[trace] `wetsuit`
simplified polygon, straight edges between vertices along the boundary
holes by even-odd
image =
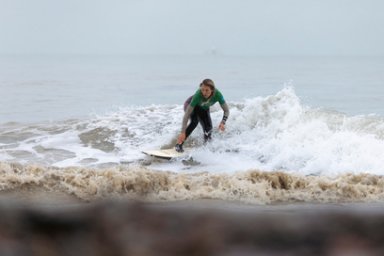
[[[199,122],[202,126],[204,133],[204,140],[207,141],[211,139],[212,126],[212,122],[209,108],[217,102],[219,102],[224,112],[222,121],[224,125],[229,115],[229,110],[223,96],[219,90],[215,89],[213,92],[212,96],[207,99],[204,98],[199,88],[194,95],[188,98],[184,104],[185,115],[183,119],[182,132],[185,132],[187,138],[192,132],[196,127]],[[188,120],[190,117],[190,122],[187,127]]]

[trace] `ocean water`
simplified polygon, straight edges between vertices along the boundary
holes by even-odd
[[[133,197],[139,196],[152,200],[167,200],[209,198],[264,203],[294,201],[322,202],[337,201],[383,201],[384,147],[384,57],[244,57],[204,56],[115,56],[20,57],[3,56],[0,60],[0,91],[2,106],[0,110],[0,136],[1,186],[3,190],[22,189],[38,186],[74,194],[85,200],[113,195]],[[194,150],[185,157],[169,161],[151,158],[142,154],[142,150],[172,147],[180,130],[184,100],[195,92],[201,79],[212,78],[225,97],[231,111],[225,133],[215,129],[212,143],[203,146],[201,130],[199,126],[187,142]],[[210,109],[214,126],[219,124],[223,113],[217,105]]]

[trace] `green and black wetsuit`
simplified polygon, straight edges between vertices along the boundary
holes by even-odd
[[[186,139],[196,127],[199,122],[202,126],[204,133],[204,141],[211,139],[212,125],[211,117],[209,108],[218,101],[224,112],[222,121],[224,125],[229,115],[229,109],[227,105],[221,92],[217,89],[214,90],[212,94],[208,99],[204,98],[199,88],[194,95],[188,98],[184,105],[185,114],[183,119],[182,128],[182,132],[186,132]],[[188,119],[192,120],[188,125]]]

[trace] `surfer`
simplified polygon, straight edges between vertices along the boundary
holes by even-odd
[[[224,131],[225,129],[225,124],[229,115],[229,109],[226,103],[222,94],[219,90],[215,88],[214,82],[210,79],[204,79],[201,84],[199,88],[194,95],[189,97],[184,104],[184,110],[185,112],[182,123],[182,129],[177,141],[175,148],[177,152],[183,152],[183,144],[184,142],[200,122],[204,132],[204,142],[211,140],[212,122],[209,108],[217,102],[219,103],[224,112],[223,117],[219,125],[219,130]],[[189,125],[188,122],[189,118],[190,120]]]

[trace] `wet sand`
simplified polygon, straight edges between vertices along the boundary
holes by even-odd
[[[37,190],[2,193],[0,203],[0,255],[152,255],[304,255],[384,255],[384,203],[314,204],[291,204],[259,205],[217,200],[199,200],[150,203],[126,200],[105,200],[88,203],[67,195]]]

